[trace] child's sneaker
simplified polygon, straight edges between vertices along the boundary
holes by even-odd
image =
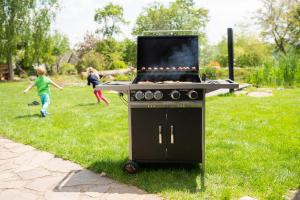
[[[46,114],[42,111],[40,111],[41,117],[46,117]]]

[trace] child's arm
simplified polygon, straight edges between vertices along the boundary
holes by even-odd
[[[91,85],[91,84],[89,76],[87,78],[87,85]]]
[[[24,91],[24,93],[28,93],[27,92],[32,89],[32,87],[36,84],[33,82],[31,83],[30,84]]]
[[[51,80],[51,84],[55,86],[57,88],[61,90],[63,89],[63,88]]]

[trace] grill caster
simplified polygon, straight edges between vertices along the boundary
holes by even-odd
[[[123,171],[128,173],[129,174],[134,174],[138,172],[140,168],[139,167],[138,163],[135,162],[130,160],[131,161],[127,161],[127,163],[125,163],[123,167]]]

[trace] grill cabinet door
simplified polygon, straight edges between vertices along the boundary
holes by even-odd
[[[131,129],[132,137],[131,135],[132,141],[132,160],[154,162],[156,161],[165,160],[166,156],[166,139],[165,135],[166,129],[165,125],[166,121],[166,109],[152,108],[131,108]]]
[[[171,161],[186,162],[202,162],[202,108],[175,108],[173,109],[167,109],[167,132],[166,134],[167,138],[167,159]]]

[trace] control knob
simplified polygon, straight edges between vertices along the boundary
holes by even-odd
[[[148,100],[154,99],[153,98],[154,96],[152,91],[146,91],[145,94],[145,99]]]
[[[159,91],[155,91],[154,94],[155,101],[156,100],[161,100],[163,97],[163,93],[162,92],[158,90]]]
[[[142,100],[144,97],[144,93],[141,91],[137,91],[135,94],[136,101],[137,100]]]
[[[198,97],[198,92],[194,90],[192,90],[188,92],[188,97],[193,100],[197,99]]]
[[[174,100],[178,100],[180,97],[180,92],[176,90],[173,90],[171,93],[171,98]]]

